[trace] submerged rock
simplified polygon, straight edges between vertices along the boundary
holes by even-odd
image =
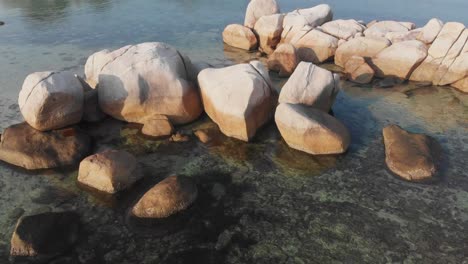
[[[144,194],[142,198],[138,201],[131,211],[134,216],[141,218],[165,218],[177,213],[189,207],[196,199],[198,194],[198,190],[196,185],[191,178],[173,175],[168,177],[157,184]]]
[[[408,132],[396,125],[391,125],[383,128],[383,135],[385,147],[386,163],[389,169],[400,177],[410,181],[418,181],[430,179],[437,173],[437,167],[439,152],[440,150],[435,140],[428,136],[421,134],[416,134]]]
[[[225,135],[245,141],[249,141],[255,134],[258,129],[270,120],[276,101],[275,93],[268,75],[268,72],[260,62],[256,61],[246,64],[240,64],[228,67],[217,69],[206,69],[201,72],[198,77],[201,93],[205,110],[208,115],[220,128]]]
[[[112,194],[125,189],[132,185],[143,176],[137,161],[133,155],[125,151],[119,150],[107,150],[102,152],[92,155],[84,159],[80,164],[78,177],[78,181],[83,184],[103,192],[110,193]]]
[[[275,120],[278,128],[283,138],[290,147],[311,154],[319,155],[326,154],[335,154],[344,153],[348,148],[350,141],[350,135],[347,128],[338,120],[332,116],[320,110],[302,105],[297,105],[281,103],[276,109]]]
[[[83,101],[84,99],[83,88],[79,80],[70,72],[39,72],[33,73],[27,76],[24,82],[21,90],[19,94],[18,103],[22,114],[26,122],[37,130],[44,131],[66,127],[80,122],[83,112]]]
[[[36,169],[41,169],[54,168],[73,165],[78,163],[89,153],[90,149],[91,141],[89,137],[78,129],[72,128],[43,132],[38,131],[31,127],[26,123],[22,123],[6,128],[1,138],[0,147],[0,159],[8,163],[31,170]]]
[[[335,64],[339,66],[344,68],[347,61],[353,56],[359,56],[365,58],[369,58],[374,56],[384,49],[391,45],[391,43],[388,39],[384,38],[376,38],[358,37],[348,41],[344,43],[338,47],[335,53]]]
[[[195,85],[190,79],[191,61],[168,44],[156,42],[126,46],[111,53],[119,54],[104,66],[99,74],[99,85],[98,94],[100,107],[104,112],[117,119],[137,123],[144,123],[146,119],[158,114],[166,115],[173,124],[183,124],[195,120],[202,112],[200,97]]]
[[[25,256],[29,257],[38,256],[53,256],[61,253],[69,249],[78,240],[80,225],[79,214],[72,212],[48,212],[39,214],[21,217],[18,221],[14,232],[11,239],[11,244],[10,255],[15,256]]]
[[[293,73],[297,66],[300,61],[296,50],[294,46],[290,44],[285,43],[279,45],[275,51],[269,57],[267,63],[269,69],[278,73],[280,77],[289,77]]]
[[[149,118],[144,122],[144,126],[142,128],[142,134],[149,136],[155,137],[159,137],[170,136],[172,133],[174,129],[172,125],[167,117],[163,115],[156,115],[153,117]]]
[[[281,35],[283,28],[283,22],[284,14],[273,14],[275,15],[263,16],[259,18],[255,25],[254,30],[258,37],[260,51],[265,52],[263,53],[269,54],[273,53],[281,39]]]
[[[365,60],[363,57],[355,56],[353,56],[346,62],[345,67],[345,71],[347,74],[348,79],[352,81],[353,82],[361,84],[366,84],[371,82],[373,78],[375,73],[374,71]]]
[[[311,63],[301,62],[281,90],[279,97],[279,102],[281,103],[302,104],[316,108],[328,112],[331,108],[334,102],[336,96],[340,89],[339,82],[339,76],[325,69],[319,67]]]
[[[266,16],[280,13],[280,9],[279,6],[275,0],[251,0],[248,5],[246,11],[245,19],[244,24],[245,26],[250,28],[254,28],[255,25],[258,19],[259,19],[263,16]]]
[[[257,38],[251,28],[237,24],[232,24],[225,27],[223,34],[223,41],[230,46],[246,50],[253,50],[258,47],[258,43]]]

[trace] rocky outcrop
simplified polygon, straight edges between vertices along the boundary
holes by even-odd
[[[414,134],[406,131],[395,125],[391,125],[383,128],[383,135],[385,147],[386,163],[388,167],[392,172],[406,180],[413,181],[418,181],[430,179],[437,173],[437,166],[440,149],[434,139],[422,134]]]
[[[281,39],[281,35],[283,28],[283,22],[284,14],[273,14],[275,15],[264,16],[260,17],[257,21],[255,25],[254,30],[258,37],[259,45],[259,50],[267,54],[273,53]]]
[[[365,26],[353,19],[345,20],[340,19],[332,21],[326,23],[321,26],[322,31],[339,39],[348,40],[357,36],[361,36],[366,28]]]
[[[250,28],[254,28],[255,24],[256,24],[257,20],[263,16],[266,16],[280,13],[280,9],[279,6],[275,0],[251,0],[247,7],[246,12],[244,24],[245,26]]]
[[[99,85],[98,94],[100,107],[107,114],[115,118],[129,122],[142,123],[149,117],[159,114],[167,116],[172,124],[183,124],[195,120],[202,112],[200,97],[195,85],[190,79],[191,61],[168,44],[157,42],[153,42],[123,47],[115,51],[119,55],[106,64],[99,75]]]
[[[319,67],[311,63],[301,62],[284,86],[282,88],[279,97],[279,102],[282,103],[301,104],[313,107],[328,112],[333,104],[336,96],[340,89],[339,82],[339,76],[329,71]]]
[[[133,155],[123,150],[108,150],[89,156],[82,161],[81,162],[79,167],[78,182],[97,190],[112,194],[125,189],[129,187],[143,176],[137,161]]]
[[[331,154],[337,154],[344,153],[348,148],[350,141],[350,136],[348,130],[340,121],[323,111],[302,105],[297,105],[282,103],[276,108],[275,121],[277,126],[283,138],[290,147],[307,153],[316,155]]]
[[[293,73],[297,66],[300,61],[295,48],[293,45],[285,43],[286,44],[280,44],[274,52],[274,53],[269,56],[267,63],[269,69],[278,73],[280,77],[289,77]]]
[[[248,64],[240,64],[228,67],[217,69],[205,69],[198,75],[198,80],[205,110],[208,115],[219,127],[224,134],[241,140],[248,141],[254,136],[258,128],[264,125],[272,116],[272,110],[276,103],[275,95],[269,77],[268,72],[260,62],[255,61]]]
[[[363,57],[355,56],[354,56],[349,59],[345,65],[345,71],[347,74],[348,79],[352,81],[353,82],[361,84],[366,84],[371,82],[373,78],[375,73],[374,71],[365,60]]]
[[[418,40],[426,44],[430,44],[434,41],[444,25],[442,21],[438,19],[434,18],[430,20],[429,20],[427,24],[423,27],[420,33],[418,34],[417,39]]]
[[[283,30],[281,38],[281,43],[289,43],[296,34],[306,26],[314,28],[323,24],[333,19],[333,13],[329,5],[325,4],[321,4],[311,8],[305,9],[298,9],[286,14],[283,21]]]
[[[196,200],[198,193],[197,187],[191,178],[173,175],[168,177],[157,184],[144,194],[142,198],[135,204],[131,211],[133,215],[139,218],[166,218],[188,208]]]
[[[79,163],[90,151],[91,140],[88,136],[79,130],[72,128],[43,132],[34,129],[26,123],[22,123],[6,128],[1,138],[0,147],[0,159],[8,163],[31,170],[36,169],[44,169],[61,167],[74,165]]]
[[[371,59],[371,63],[378,77],[396,77],[402,79],[408,79],[413,71],[427,56],[427,50],[425,45],[421,42],[416,40],[405,41],[394,44],[378,53],[378,54]]]
[[[18,103],[22,114],[26,122],[37,130],[44,131],[62,128],[80,122],[83,112],[83,88],[79,80],[71,72],[38,72],[28,75],[24,82],[19,95]]]
[[[410,78],[412,81],[427,82],[432,82],[436,72],[451,48],[465,29],[464,25],[460,23],[453,22],[449,22],[445,24],[435,40],[428,50],[428,55],[426,59],[422,62],[420,66],[415,69]]]
[[[10,256],[17,256],[34,257],[37,256],[54,256],[64,252],[72,247],[78,239],[80,227],[79,214],[72,212],[47,212],[47,213],[25,216],[21,217],[17,223],[11,239],[11,243]]]
[[[391,45],[391,43],[388,39],[384,38],[374,38],[362,37],[358,37],[348,41],[344,43],[338,47],[335,53],[335,64],[339,66],[344,68],[345,65],[349,58],[355,55],[366,58],[370,58],[374,56],[384,49]]]
[[[223,34],[223,39],[224,43],[234,47],[246,50],[253,50],[258,47],[258,43],[257,38],[251,28],[237,24],[232,24],[225,27]]]
[[[326,61],[333,57],[338,46],[338,39],[319,30],[311,28],[307,26],[301,30],[297,32],[290,42],[292,44],[296,47],[300,60],[310,62],[316,63],[321,63]]]
[[[144,122],[144,126],[142,128],[142,134],[149,136],[155,137],[159,137],[170,136],[172,133],[174,129],[172,125],[167,117],[163,115],[156,115],[150,118],[149,118]]]

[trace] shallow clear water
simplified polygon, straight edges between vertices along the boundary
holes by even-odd
[[[466,162],[468,155],[468,96],[448,87],[418,87],[409,83],[388,90],[342,82],[343,90],[339,95],[333,109],[334,113],[351,131],[352,143],[348,152],[339,156],[312,156],[288,148],[272,123],[259,131],[254,141],[248,144],[224,137],[206,116],[195,123],[176,129],[186,131],[202,128],[207,129],[218,139],[212,145],[202,145],[193,135],[186,143],[172,143],[166,140],[150,140],[138,134],[138,127],[110,120],[98,125],[81,125],[95,138],[96,146],[109,145],[128,150],[137,155],[144,168],[145,178],[129,190],[116,196],[106,196],[80,189],[76,184],[77,170],[27,172],[0,162],[0,264],[8,259],[10,237],[19,216],[35,212],[66,209],[76,209],[82,216],[84,230],[76,249],[56,259],[56,263],[384,263],[461,263],[468,260],[468,175]],[[201,60],[217,65],[226,65],[254,59],[256,55],[226,47],[222,44],[221,33],[227,23],[242,22],[247,1],[174,1],[123,0],[78,1],[0,0],[0,19],[7,24],[0,27],[0,129],[21,121],[16,99],[24,77],[30,72],[57,69],[70,69],[80,72],[88,55],[98,50],[146,41],[165,41],[184,51],[195,61]],[[395,177],[386,170],[381,132],[384,125],[395,123],[409,130],[429,134],[442,144],[445,156],[441,178],[430,184],[408,183]],[[170,225],[173,232],[163,236],[157,236],[169,226],[138,226],[127,220],[127,209],[149,188],[171,172],[192,177],[198,182],[200,196],[183,224]],[[422,26],[431,17],[467,23],[468,2],[462,0],[442,1],[343,1],[326,1],[333,6],[336,18],[411,20]],[[316,5],[319,1],[280,1],[283,11]],[[278,89],[284,81],[272,76]]]

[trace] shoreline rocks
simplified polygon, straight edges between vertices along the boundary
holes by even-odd
[[[408,132],[396,125],[389,125],[383,129],[383,135],[385,148],[386,164],[391,171],[403,179],[410,181],[421,181],[430,179],[434,177],[438,170],[437,165],[440,154],[440,150],[438,145],[433,138],[422,134],[416,134]]]
[[[222,33],[224,43],[234,47],[246,50],[253,50],[258,47],[258,43],[257,38],[251,28],[237,24],[232,24],[227,26]]]
[[[363,57],[355,56],[353,56],[346,62],[345,67],[345,71],[347,74],[348,79],[353,82],[361,84],[366,84],[371,82],[375,74],[375,71],[369,65]]]
[[[275,15],[264,16],[260,17],[255,24],[254,30],[258,37],[259,46],[259,50],[264,53],[269,54],[273,53],[281,39],[281,35],[283,28],[283,24],[284,14],[273,14]]]
[[[269,70],[273,71],[278,72],[279,77],[289,77],[293,73],[300,61],[295,48],[293,45],[285,43],[286,44],[280,44],[274,52],[269,57],[267,63]]]
[[[246,11],[245,17],[244,26],[251,28],[254,28],[255,24],[262,16],[266,16],[280,13],[280,9],[279,6],[275,0],[251,0],[248,5]]]

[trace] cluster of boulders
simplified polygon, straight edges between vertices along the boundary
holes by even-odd
[[[168,44],[155,42],[127,46],[114,50],[103,50],[91,55],[86,62],[84,79],[69,72],[38,72],[30,74],[25,80],[18,101],[25,123],[14,125],[5,130],[0,143],[0,160],[28,169],[46,169],[80,164],[77,181],[82,185],[111,195],[128,188],[144,176],[136,158],[126,151],[109,149],[91,153],[91,138],[74,125],[82,121],[98,122],[106,116],[128,122],[143,124],[141,133],[154,137],[171,137],[172,141],[189,140],[186,136],[175,132],[174,125],[182,125],[194,121],[205,111],[225,135],[249,142],[259,129],[273,118],[283,139],[292,148],[315,155],[345,153],[350,145],[350,133],[343,123],[330,113],[340,87],[340,76],[313,64],[323,62],[335,56],[336,65],[343,66],[353,81],[364,83],[370,82],[374,75],[382,77],[388,76],[425,81],[430,77],[434,84],[451,84],[464,90],[467,83],[467,30],[459,23],[443,23],[432,19],[423,29],[414,29],[414,24],[389,21],[375,22],[367,25],[355,20],[332,20],[333,15],[328,4],[281,14],[275,0],[252,0],[247,9],[245,25],[228,25],[222,35],[226,43],[247,50],[258,48],[269,56],[267,66],[281,75],[290,77],[278,94],[271,81],[266,66],[257,61],[220,68],[214,68],[204,63],[192,63],[190,59]],[[11,242],[11,254],[28,256],[54,254],[65,249],[76,241],[79,223],[72,212],[42,214],[24,217],[19,220]],[[408,180],[421,180],[431,178],[437,171],[437,155],[432,152],[434,141],[426,136],[409,134],[396,126],[384,129],[387,164],[392,171]],[[143,195],[130,211],[133,217],[140,218],[164,219],[182,212],[194,203],[198,195],[197,186],[192,179],[173,175],[161,181]],[[202,142],[210,142],[210,135],[198,130],[196,134]],[[69,224],[73,228],[63,232]]]
[[[344,20],[334,20],[331,8],[325,4],[306,9],[300,9],[287,13],[281,13],[276,0],[251,0],[247,8],[244,25],[236,24],[228,25],[223,32],[223,39],[226,44],[246,50],[258,49],[268,55],[268,68],[279,73],[279,77],[288,77],[301,60],[318,64],[333,59],[335,64],[343,68],[349,80],[362,84],[370,83],[374,77],[416,81],[431,85],[450,85],[464,92],[468,92],[468,31],[462,23],[452,22],[444,23],[438,19],[431,19],[423,28],[416,28],[415,23],[394,21],[373,21],[367,24],[352,19]]]

